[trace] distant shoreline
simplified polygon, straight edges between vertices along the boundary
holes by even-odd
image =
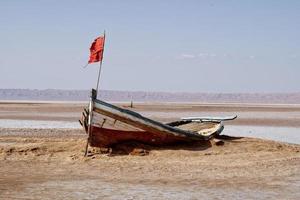
[[[170,105],[193,105],[212,106],[216,107],[221,106],[237,106],[258,107],[270,107],[274,108],[279,107],[294,108],[292,107],[298,108],[300,107],[300,103],[295,104],[283,103],[282,104],[278,103],[234,103],[226,102],[222,103],[204,102],[166,102],[168,101],[162,102],[150,102],[134,101],[135,106],[136,105],[145,105],[149,104],[154,105],[165,105],[163,104]],[[73,104],[84,105],[88,103],[88,100],[84,101],[75,101],[77,100],[72,101],[68,100],[64,101],[64,100],[59,101],[51,100],[0,100],[0,104]],[[111,103],[123,105],[130,103],[130,101],[108,101]]]
[[[154,92],[132,91],[124,91],[102,90],[99,98],[106,101],[123,103],[121,102],[140,102],[144,103],[149,102],[156,103],[154,102],[167,103],[201,103],[208,104],[212,103],[216,104],[220,104],[224,103],[229,104],[281,104],[285,105],[288,104],[295,105],[300,104],[300,92],[290,93],[195,93],[173,92]],[[57,103],[58,102],[72,102],[70,103],[76,102],[83,103],[89,100],[90,91],[86,90],[63,90],[49,89],[45,90],[29,89],[0,89],[0,102],[8,102],[19,101],[26,102],[43,102],[48,101]]]

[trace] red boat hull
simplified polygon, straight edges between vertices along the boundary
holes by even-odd
[[[160,146],[168,144],[173,144],[183,142],[192,141],[187,138],[173,135],[165,135],[144,131],[132,131],[116,130],[92,126],[91,129],[91,134],[89,140],[90,146],[95,147],[110,147],[115,144],[130,141],[135,141],[140,142],[146,144],[157,146]]]

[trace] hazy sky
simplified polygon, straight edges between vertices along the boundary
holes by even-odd
[[[0,5],[0,88],[19,88],[42,89],[52,88],[61,89],[89,89],[96,86],[98,64],[91,64],[86,69],[82,68],[88,61],[90,43],[106,29],[107,36],[100,87],[104,89],[121,90],[207,92],[300,92],[300,1],[284,0],[232,1],[228,0],[186,1],[144,1],[140,0],[132,1],[33,1],[1,0]]]

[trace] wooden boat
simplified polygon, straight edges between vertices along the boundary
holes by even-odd
[[[88,139],[88,144],[93,147],[111,147],[112,145],[124,142],[133,141],[151,145],[160,146],[183,142],[189,142],[203,140],[208,140],[221,133],[224,127],[222,121],[234,119],[237,116],[224,118],[202,118],[200,117],[186,118],[173,122],[165,124],[145,117],[136,112],[127,109],[121,108],[103,101],[96,99],[96,90],[92,90],[91,97],[89,105],[89,109],[84,111],[80,122],[89,136]]]

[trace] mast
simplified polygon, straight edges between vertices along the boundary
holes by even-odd
[[[101,72],[102,66],[103,56],[104,52],[105,38],[105,31],[104,29],[103,40],[103,48],[102,52],[98,52],[100,53],[98,54],[102,53],[101,57],[99,55],[99,58],[101,58],[98,75],[97,81],[96,90],[92,89],[90,97],[89,107],[89,111],[88,116],[89,114],[88,123],[88,136],[86,145],[85,149],[85,153],[84,155],[86,158],[88,151],[88,145],[90,140],[91,130],[92,127],[91,127],[93,116],[93,111],[94,103],[93,103],[95,99],[97,99],[98,92],[100,79]]]
[[[104,35],[103,33],[104,37],[103,44],[103,48],[101,58],[99,69],[97,81],[96,90],[96,99],[98,95],[98,91],[100,79],[102,67],[103,58],[104,52],[105,38],[105,29],[104,31]]]

